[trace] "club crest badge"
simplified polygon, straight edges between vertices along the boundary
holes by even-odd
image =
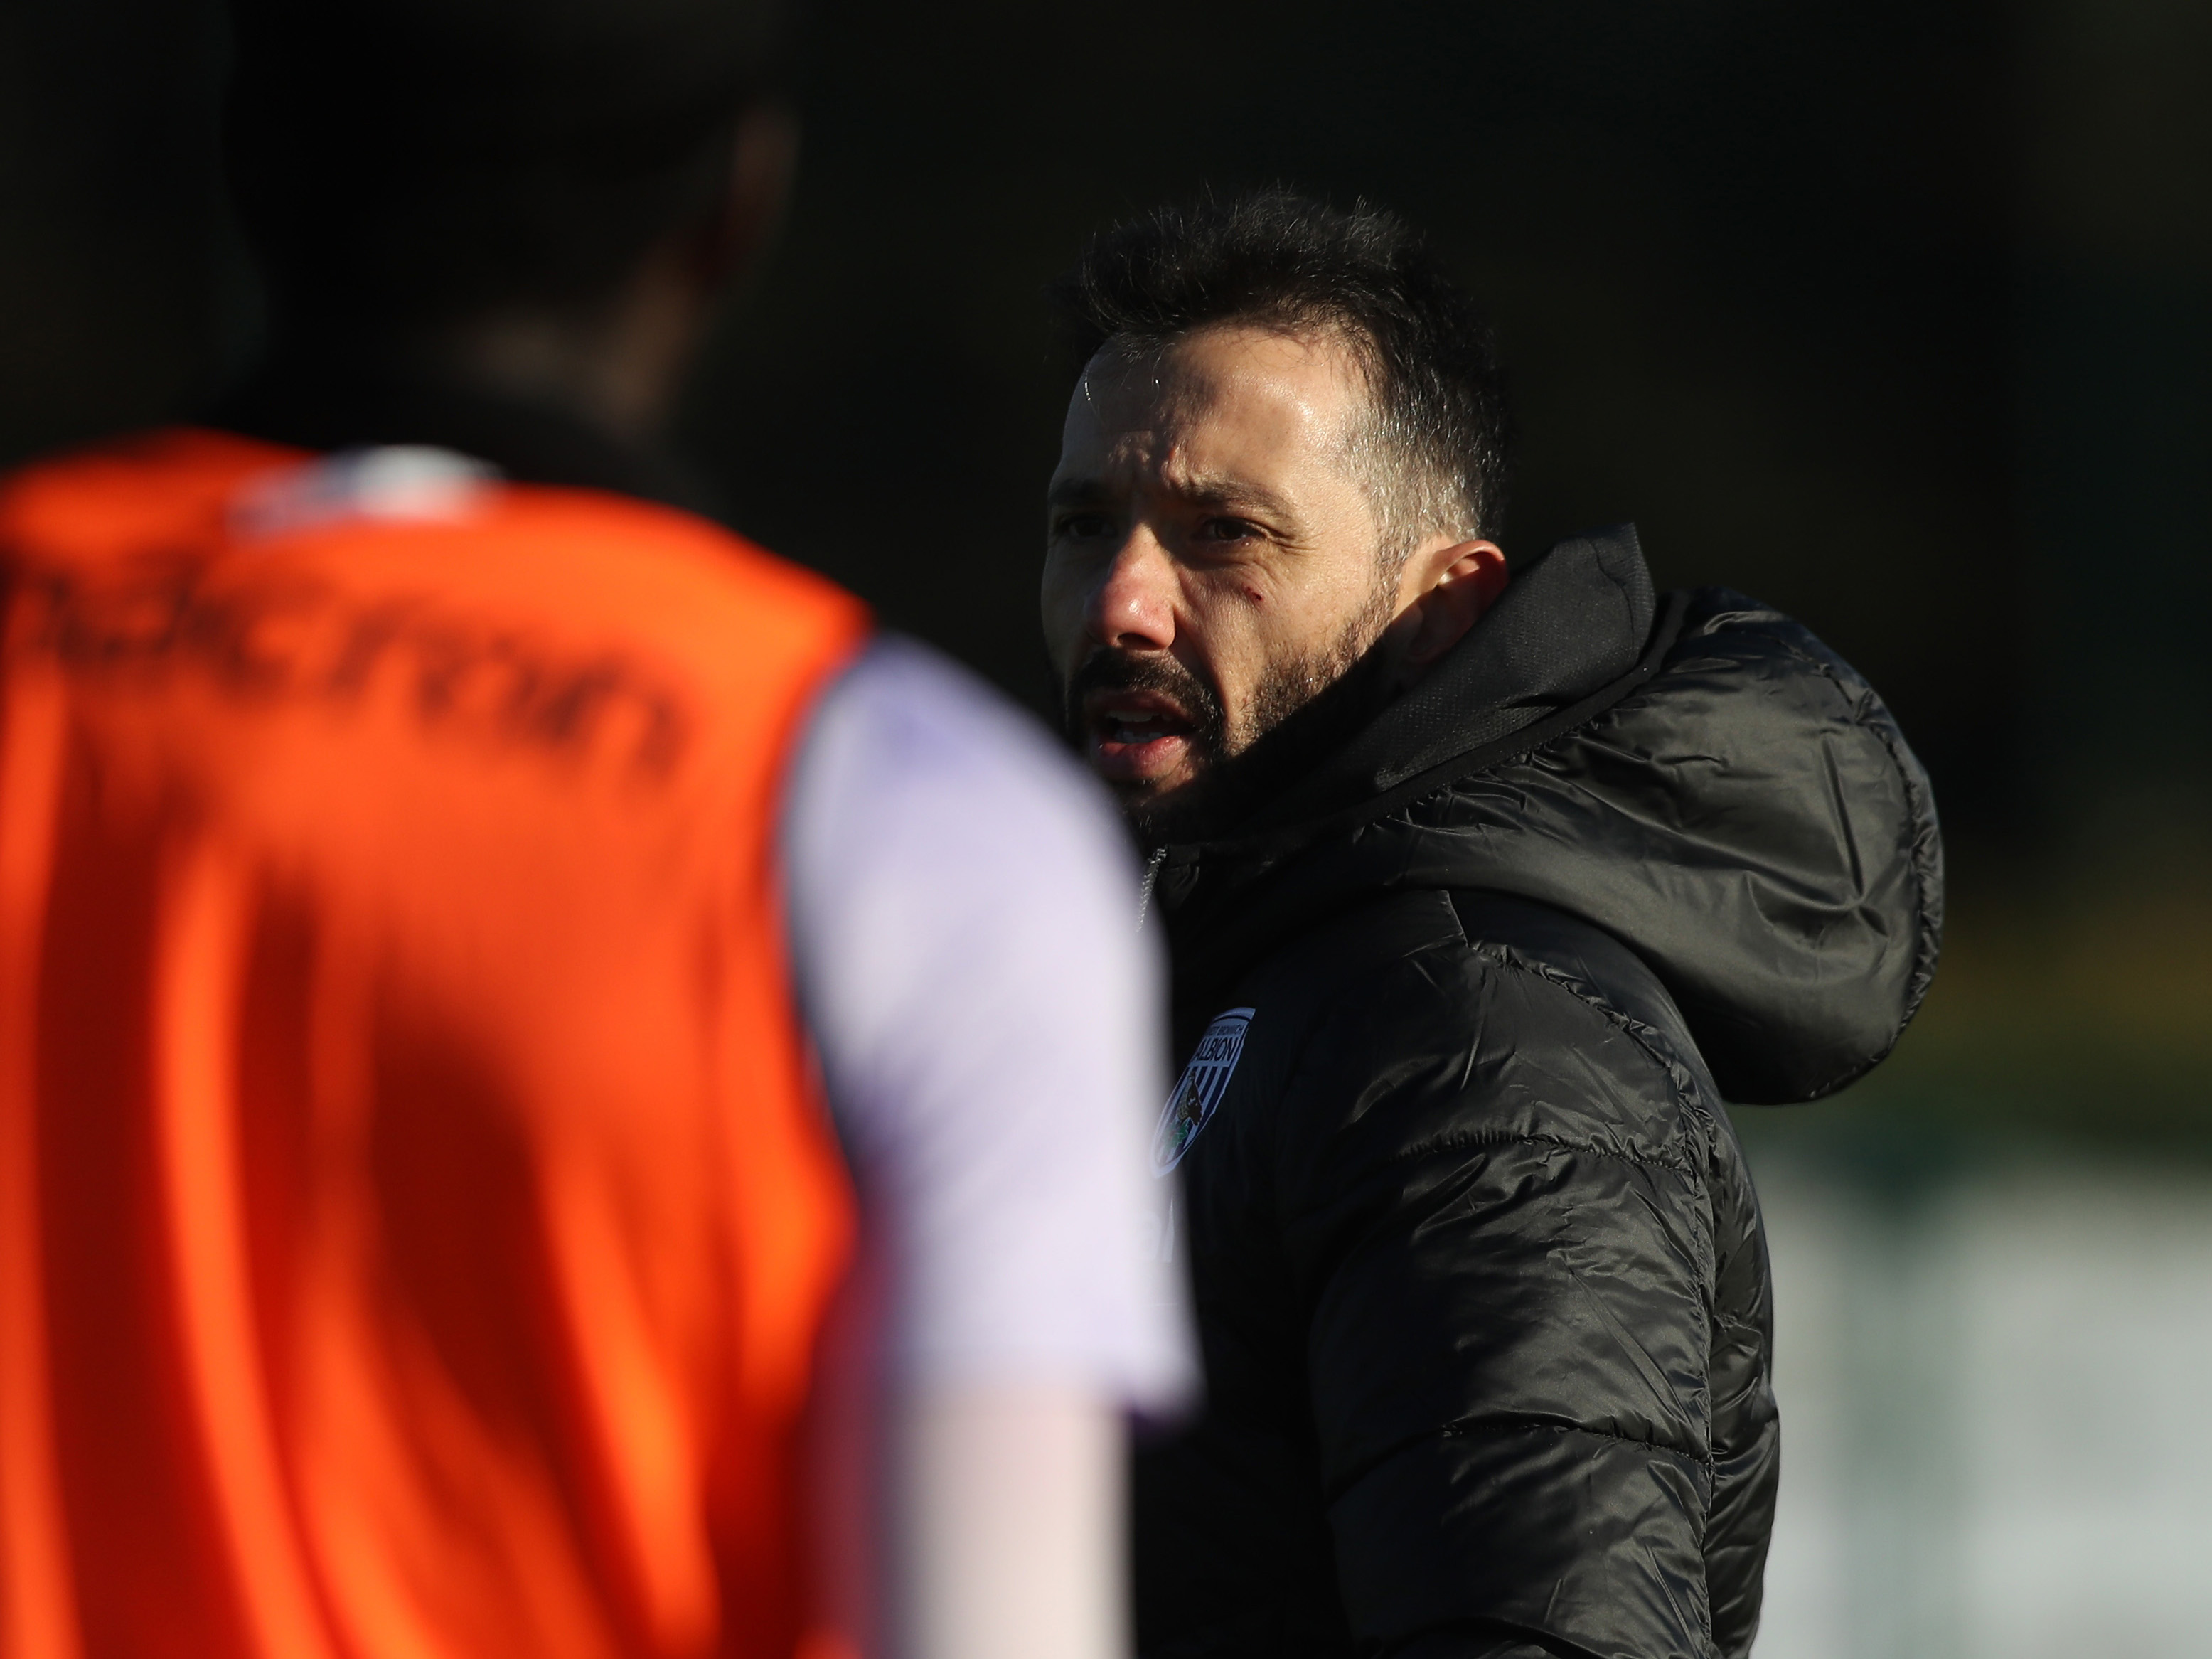
[[[1219,1105],[1241,1054],[1255,1009],[1244,1006],[1225,1012],[1213,1020],[1200,1041],[1169,1100],[1152,1146],[1155,1173],[1164,1176],[1180,1163],[1189,1147]]]

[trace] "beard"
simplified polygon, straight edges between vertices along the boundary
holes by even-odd
[[[1103,647],[1087,658],[1068,681],[1063,708],[1066,732],[1081,747],[1089,734],[1083,706],[1088,695],[1099,690],[1151,690],[1172,698],[1188,714],[1191,728],[1186,735],[1196,774],[1188,782],[1155,795],[1124,785],[1116,790],[1131,825],[1146,848],[1219,838],[1302,778],[1351,738],[1386,702],[1383,655],[1373,648],[1395,608],[1395,582],[1379,584],[1336,639],[1320,649],[1267,664],[1246,708],[1232,719],[1217,688],[1165,653],[1139,654]]]

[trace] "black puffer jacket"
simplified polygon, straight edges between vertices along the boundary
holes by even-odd
[[[1722,590],[1656,599],[1631,529],[1565,544],[1524,570],[1452,658],[1232,842],[1169,849],[1155,889],[1176,957],[1178,1039],[1191,1059],[1161,1137],[1184,1182],[1163,1236],[1193,1273],[1209,1385],[1202,1420],[1137,1460],[1139,1641],[1146,1657],[1323,1654],[1648,1659],[1745,1654],[1756,1626],[1778,1471],[1768,1271],[1755,1196],[1722,1102],[1808,1101],[1841,1087],[1887,1053],[1932,976],[1941,925],[1941,848],[1926,779],[1872,690],[1801,626]]]

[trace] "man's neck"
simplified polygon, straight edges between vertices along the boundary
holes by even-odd
[[[613,325],[594,325],[573,319],[526,313],[506,314],[457,328],[432,343],[422,354],[434,377],[485,397],[562,412],[599,428],[627,445],[648,447],[659,434],[673,390],[658,350],[624,349],[623,342],[606,337]]]
[[[489,463],[515,482],[604,489],[657,501],[714,516],[714,505],[707,491],[648,446],[629,442],[558,398],[538,395],[465,372],[439,353],[374,346],[361,337],[340,342],[325,331],[283,340],[259,370],[204,414],[207,423],[301,448],[326,451],[395,444],[420,444],[451,449]]]

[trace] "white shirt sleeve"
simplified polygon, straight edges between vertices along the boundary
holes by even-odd
[[[890,1278],[884,1353],[903,1384],[1072,1384],[1147,1415],[1175,1413],[1196,1389],[1185,1293],[1178,1273],[1140,1249],[1139,1220],[1155,1201],[1146,1148],[1163,1096],[1164,992],[1155,931],[1138,933],[1139,872],[1103,790],[1028,717],[945,659],[908,641],[880,640],[823,696],[795,759],[781,829],[796,981],[871,1230]]]

